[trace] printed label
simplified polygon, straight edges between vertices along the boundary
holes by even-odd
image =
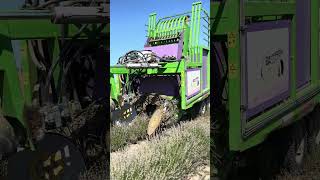
[[[195,69],[197,70],[193,70],[187,71],[187,97],[192,96],[200,92],[201,88],[200,86],[201,70],[199,69]]]

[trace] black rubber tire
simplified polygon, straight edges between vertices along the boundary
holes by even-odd
[[[199,108],[198,106],[198,114],[199,116],[203,116],[207,114],[209,110],[208,107],[208,100],[206,99],[204,100],[198,104]]]
[[[308,123],[308,141],[307,139],[308,144],[307,145],[308,149],[308,153],[312,154],[313,153],[320,149],[320,144],[319,140],[320,136],[320,111],[319,107],[316,107],[313,112],[309,114],[306,118]]]
[[[263,156],[258,156],[258,165],[259,173],[258,171],[259,177],[260,179],[265,180],[270,180],[272,179],[274,175],[276,170],[278,169],[279,165],[276,160],[275,157],[276,153],[274,151],[276,150],[270,146],[266,145],[265,145],[262,150],[261,154],[263,154]]]
[[[320,107],[318,106],[317,106],[314,111],[314,116],[312,117],[313,123],[313,133],[316,139],[316,136],[318,136],[319,139],[320,130]],[[318,142],[316,143],[315,144],[316,147],[319,151],[320,147],[320,143],[318,138]]]
[[[307,148],[308,154],[312,154],[317,149],[315,141],[316,137],[315,132],[315,122],[314,117],[315,117],[314,115],[316,114],[312,113],[306,117],[307,125],[308,123],[308,127],[307,134],[308,132],[307,143]]]
[[[316,139],[317,137],[317,142],[315,146],[316,150],[320,150],[320,119],[319,117],[316,121],[315,126],[316,129],[315,134]]]
[[[209,96],[206,100],[206,104],[207,114],[210,114],[210,110],[211,112],[210,107],[211,109],[210,104],[210,99]]]
[[[279,131],[276,131],[269,135],[267,139],[258,147],[257,146],[256,156],[254,157],[256,162],[256,166],[251,169],[253,170],[257,170],[259,178],[256,179],[267,180],[272,180],[279,172],[284,162],[284,157],[287,152],[288,146],[285,142],[288,142],[289,132],[288,133],[288,128],[285,128]]]
[[[288,171],[290,173],[294,175],[299,175],[302,173],[304,161],[306,156],[307,148],[307,135],[305,125],[303,120],[300,120],[300,122],[294,124],[291,128],[292,128],[289,134],[291,138],[290,139],[288,143],[288,148],[284,161],[284,166]],[[304,147],[300,149],[299,155],[300,159],[298,161],[296,158],[298,155],[298,150],[300,145]]]

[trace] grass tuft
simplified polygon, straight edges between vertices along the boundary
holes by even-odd
[[[185,177],[193,171],[195,171],[197,167],[204,165],[209,164],[210,134],[209,118],[202,117],[197,120],[183,123],[175,127],[169,129],[157,137],[149,141],[144,141],[139,144],[128,146],[121,151],[111,153],[111,179],[126,179],[131,180],[148,179],[152,180],[165,179],[179,179]]]
[[[110,179],[109,176],[109,158],[105,156],[100,159],[96,161],[96,163],[87,170],[79,175],[79,180],[105,180]]]
[[[111,139],[110,137],[111,144],[110,142],[111,148],[111,152],[113,152],[121,149],[127,145],[130,144],[135,143],[145,137],[148,124],[148,117],[145,115],[140,115],[142,116],[137,116],[137,117],[130,126],[115,126],[111,127],[110,133]]]

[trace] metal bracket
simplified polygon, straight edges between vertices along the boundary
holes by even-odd
[[[234,48],[236,44],[236,34],[233,32],[229,32],[228,35],[228,48]]]
[[[240,26],[240,32],[243,33],[249,28],[245,25],[241,25],[243,26]]]

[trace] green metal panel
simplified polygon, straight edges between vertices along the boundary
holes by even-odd
[[[114,75],[112,74],[110,74],[110,81],[111,93],[110,91],[111,95],[112,100],[113,99],[117,99],[120,94],[119,89],[118,91]]]
[[[23,99],[20,88],[19,79],[15,62],[12,49],[11,42],[9,39],[1,38],[0,51],[0,60],[1,58],[0,65],[0,71],[4,71],[3,104],[4,106],[2,107],[3,111],[6,116],[17,117],[21,120],[22,118],[22,114],[23,113],[18,110],[23,107]]]
[[[308,97],[313,101],[320,98],[318,93],[319,85],[319,56],[318,52],[319,46],[319,4],[318,0],[311,0],[311,46],[311,85],[298,93],[296,87],[296,31],[296,4],[294,0],[290,1],[245,1],[243,7],[244,16],[248,19],[254,17],[263,20],[275,20],[281,17],[291,17],[291,81],[290,98],[285,102],[265,112],[252,120],[243,127],[241,123],[241,84],[240,49],[240,19],[241,15],[240,12],[241,6],[239,1],[211,2],[211,33],[215,35],[226,35],[236,43],[231,47],[228,47],[228,52],[229,70],[232,66],[233,71],[229,71],[228,78],[228,98],[229,100],[227,106],[229,113],[228,119],[229,123],[229,147],[231,151],[243,151],[262,142],[268,134],[281,127],[282,123],[282,119],[275,119],[263,128],[248,138],[242,138],[242,129],[252,127],[264,121],[268,117],[272,117],[276,114],[291,106],[295,108],[288,110],[293,114],[294,120],[298,120],[303,113],[299,109],[303,105],[307,103],[305,102],[295,107],[301,99]]]
[[[230,149],[234,149],[241,141],[241,123],[239,117],[241,117],[240,108],[241,87],[240,84],[241,80],[240,77],[240,63],[239,59],[240,55],[240,34],[239,30],[240,22],[239,15],[240,17],[240,5],[239,1],[233,3],[229,5],[234,9],[233,15],[230,18],[231,21],[234,22],[232,27],[233,31],[231,31],[235,36],[235,43],[234,47],[228,47],[229,58],[228,59],[229,63],[229,67],[232,66],[234,67],[235,71],[229,71],[229,82],[228,86],[230,91],[229,92],[229,113],[230,111],[229,118],[230,126],[229,131],[230,135],[229,139]],[[231,38],[229,33],[227,38]]]
[[[51,39],[50,39],[49,43],[50,47],[50,51],[52,52],[51,56],[52,54],[53,63],[56,63],[58,59],[59,53],[60,53],[59,40],[57,36],[55,38]],[[59,80],[59,75],[61,68],[58,66],[55,70],[53,74],[53,79],[54,77],[55,84],[57,84]]]
[[[60,25],[52,24],[50,20],[40,19],[34,19],[32,20],[0,20],[0,33],[1,35],[11,39],[41,39],[50,38],[61,37],[61,32]],[[68,25],[69,29],[69,32],[67,37],[71,37],[76,33],[77,33],[79,29],[77,26],[73,25]],[[93,33],[90,35],[94,34],[94,26],[92,25],[87,28]],[[109,28],[109,23],[105,28],[104,26],[103,32],[107,32]],[[85,38],[89,35],[82,32],[81,37]]]
[[[278,2],[266,1],[260,2],[256,1],[254,2],[246,2],[244,11],[246,16],[264,16],[279,15],[290,14],[294,14],[296,9],[295,7],[295,3],[293,2]]]
[[[30,62],[28,48],[27,44],[25,41],[21,41],[21,50],[20,50],[22,57],[22,63],[23,87],[23,94],[25,102],[25,104],[30,105],[31,105],[32,101],[32,94],[33,88],[32,90],[32,85],[35,84],[36,74],[33,72],[36,72],[34,65]]]
[[[311,2],[311,69],[311,79],[312,83],[314,83],[318,85],[319,83],[318,76],[319,78],[319,34],[318,30],[319,22],[319,2],[318,0],[314,0],[312,1]]]

